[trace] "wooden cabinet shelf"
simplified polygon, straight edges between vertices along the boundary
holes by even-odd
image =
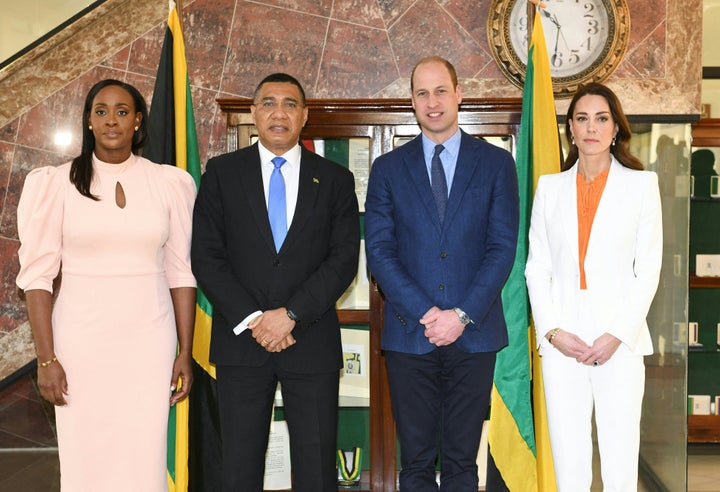
[[[689,277],[689,288],[720,288],[720,277],[700,277],[692,273]]]
[[[688,415],[688,443],[720,443],[720,415]]]

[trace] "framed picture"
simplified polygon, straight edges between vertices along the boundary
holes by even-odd
[[[343,359],[344,366],[340,378],[339,394],[341,398],[363,399],[363,401],[353,403],[349,400],[345,406],[368,406],[370,394],[369,389],[369,331],[364,330],[341,328]]]

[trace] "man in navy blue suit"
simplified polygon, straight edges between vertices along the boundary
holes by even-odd
[[[496,354],[508,341],[500,293],[514,261],[518,231],[518,186],[514,160],[509,152],[460,131],[457,113],[462,96],[453,65],[441,57],[430,57],[420,60],[411,73],[412,104],[422,135],[375,160],[370,176],[365,207],[365,231],[368,264],[386,299],[382,343],[386,358],[393,410],[401,448],[400,490],[410,492],[437,491],[436,460],[440,454],[441,490],[464,492],[478,490],[476,459],[483,423],[488,411]]]

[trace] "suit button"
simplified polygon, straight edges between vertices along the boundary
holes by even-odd
[[[449,255],[445,252],[441,252],[440,257],[442,259],[444,259]]]
[[[280,265],[280,261],[276,259],[273,262],[273,266],[276,267],[278,267]]]
[[[443,283],[439,284],[439,290],[442,290],[440,291],[444,290],[445,287]]]

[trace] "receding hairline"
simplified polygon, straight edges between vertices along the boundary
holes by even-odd
[[[437,63],[444,66],[450,76],[454,89],[459,85],[457,77],[457,73],[455,67],[446,59],[436,55],[432,55],[423,58],[416,63],[412,70],[410,78],[410,82],[411,94],[414,90],[414,76],[418,67],[428,64]]]

